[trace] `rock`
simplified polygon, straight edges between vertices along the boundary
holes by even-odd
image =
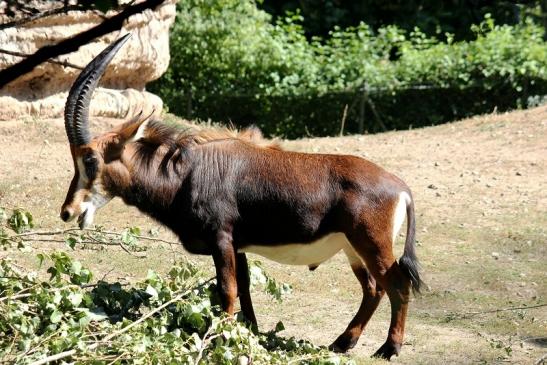
[[[142,109],[145,113],[154,110],[159,114],[163,106],[160,98],[145,91],[145,85],[161,76],[169,65],[169,29],[176,15],[175,0],[168,0],[154,11],[148,10],[130,17],[121,31],[108,34],[82,47],[76,52],[60,56],[58,60],[69,62],[83,67],[109,44],[123,34],[130,32],[132,36],[114,58],[107,69],[93,98],[90,110],[92,116],[127,118]],[[18,119],[27,116],[46,118],[62,117],[68,90],[81,70],[49,63],[43,63],[30,72],[20,77],[4,87],[0,92],[0,120]],[[90,28],[100,23],[102,19],[92,11],[84,12],[74,11],[44,18],[16,27],[0,30],[0,43],[4,49],[27,54],[32,54],[45,45],[53,44]],[[21,61],[20,57],[0,54],[0,70]],[[0,22],[4,23],[8,20],[5,16],[0,16]]]
[[[497,252],[493,252],[492,251],[491,256],[497,260],[498,259],[499,259],[500,254]]]

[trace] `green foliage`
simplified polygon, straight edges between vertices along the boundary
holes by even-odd
[[[255,333],[244,324],[228,318],[220,309],[214,278],[205,279],[204,274],[191,264],[184,262],[172,266],[165,278],[150,270],[145,279],[134,284],[100,281],[93,283],[93,273],[64,252],[37,254],[40,268],[47,262],[48,280],[42,280],[40,274],[22,272],[8,259],[0,259],[0,358],[6,363],[27,364],[56,354],[67,353],[62,360],[77,363],[112,364],[130,363],[231,364],[235,363],[280,364],[295,362],[306,364],[335,364],[352,363],[349,359],[335,355],[323,348],[316,347],[308,342],[282,338],[276,333],[284,329],[282,322],[277,324],[275,330],[267,333]],[[72,249],[85,248],[89,245],[104,246],[117,245],[129,253],[145,249],[138,243],[142,239],[155,239],[141,235],[141,228],[133,227],[123,230],[121,234],[107,231],[101,226],[93,230],[40,232],[28,231],[32,226],[32,214],[22,209],[14,210],[10,218],[0,208],[0,243],[5,247],[29,247],[27,241],[39,241],[43,236],[63,237],[53,241],[64,242]],[[260,262],[254,262],[249,266],[252,285],[262,285],[267,293],[279,300],[290,291],[290,286],[276,281],[264,271]],[[7,234],[8,224],[17,233]]]
[[[9,363],[27,364],[55,354],[70,351],[62,360],[76,363],[113,364],[130,363],[224,364],[245,363],[268,364],[285,364],[291,362],[303,364],[336,364],[351,363],[349,359],[335,355],[308,342],[279,337],[275,332],[284,329],[281,323],[276,326],[276,330],[265,334],[255,333],[242,323],[227,318],[214,303],[214,285],[193,266],[187,263],[174,266],[165,278],[151,271],[145,279],[132,286],[106,282],[90,283],[92,273],[63,252],[39,255],[40,262],[51,262],[47,271],[51,274],[50,280],[42,281],[36,273],[22,273],[7,259],[0,259],[0,358]]]
[[[176,22],[171,32],[171,65],[166,74],[150,88],[162,96],[170,111],[183,117],[230,121],[239,125],[256,124],[268,134],[296,137],[304,135],[331,135],[338,132],[344,105],[350,106],[346,126],[350,132],[356,132],[359,119],[363,118],[359,105],[365,88],[384,124],[391,129],[434,124],[479,113],[525,106],[528,97],[547,93],[547,44],[542,40],[543,29],[529,21],[515,26],[496,25],[488,15],[480,25],[472,27],[474,40],[455,42],[452,34],[446,34],[447,43],[427,36],[418,29],[408,32],[394,26],[386,26],[374,31],[364,23],[344,29],[335,27],[326,39],[306,38],[302,25],[303,17],[297,13],[278,19],[273,25],[269,14],[257,9],[254,1],[217,0],[205,2],[194,0],[179,2]],[[378,130],[371,115],[365,115],[367,131]]]
[[[19,208],[13,210],[12,214],[8,220],[8,223],[11,229],[17,233],[21,233],[30,229],[34,227],[33,218],[32,214],[29,212]]]
[[[254,261],[249,264],[249,272],[251,287],[256,287],[254,286],[260,285],[264,287],[265,291],[279,302],[283,301],[282,300],[283,296],[290,294],[292,292],[292,288],[289,284],[285,283],[280,283],[276,280],[267,274],[262,265],[261,261]]]
[[[140,235],[140,228],[138,227],[129,227],[131,228],[127,228],[122,232],[121,237],[121,242],[131,247],[136,247],[138,243],[138,238]]]
[[[66,245],[72,249],[75,249],[77,245],[83,248],[88,248],[91,246],[99,246],[104,248],[106,246],[119,246],[127,251],[136,252],[145,251],[147,247],[140,245],[141,232],[139,227],[130,227],[125,229],[120,233],[105,231],[103,226],[96,226],[95,229],[91,230],[78,231],[74,232],[71,230],[66,234],[64,238]]]
[[[300,11],[305,18],[303,24],[307,36],[319,36],[326,37],[331,30],[336,26],[344,28],[364,22],[376,30],[387,25],[396,25],[402,29],[410,31],[417,26],[430,36],[443,37],[446,32],[455,34],[456,39],[473,39],[473,34],[470,30],[470,26],[489,12],[498,24],[514,24],[524,17],[541,18],[541,1],[481,1],[455,0],[449,1],[427,0],[381,0],[342,1],[336,0],[291,0],[285,1],[265,0],[257,2],[258,6],[274,16],[283,17],[287,11]],[[547,8],[547,4],[543,4],[543,8]]]

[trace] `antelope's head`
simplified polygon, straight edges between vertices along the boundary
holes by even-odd
[[[126,144],[134,141],[142,137],[148,118],[141,118],[141,114],[114,130],[93,138],[90,137],[89,124],[89,107],[92,94],[107,66],[117,52],[131,35],[127,34],[110,45],[91,61],[81,73],[74,83],[69,93],[65,107],[65,127],[69,143],[74,166],[74,176],[71,182],[65,201],[62,206],[60,216],[63,221],[67,222],[77,218],[80,228],[85,228],[92,224],[96,211],[105,205],[113,198],[112,190],[107,187],[106,180],[110,180],[107,175],[111,174],[120,169],[120,158]]]

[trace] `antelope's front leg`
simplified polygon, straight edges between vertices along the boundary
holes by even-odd
[[[232,244],[232,236],[230,231],[221,231],[217,233],[216,242],[213,246],[212,253],[216,270],[217,284],[222,304],[223,310],[230,316],[234,316],[234,308],[238,290],[236,276],[236,259],[235,250]]]
[[[257,320],[254,311],[250,294],[250,281],[248,265],[245,253],[238,253],[237,256],[236,263],[237,279],[238,295],[240,299],[241,309],[245,318],[249,321],[255,326],[257,326]]]

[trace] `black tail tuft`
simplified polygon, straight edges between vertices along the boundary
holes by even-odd
[[[412,289],[414,294],[420,293],[421,286],[425,283],[421,279],[419,274],[420,266],[416,258],[408,256],[404,254],[399,261],[399,266],[403,272],[411,281]]]

